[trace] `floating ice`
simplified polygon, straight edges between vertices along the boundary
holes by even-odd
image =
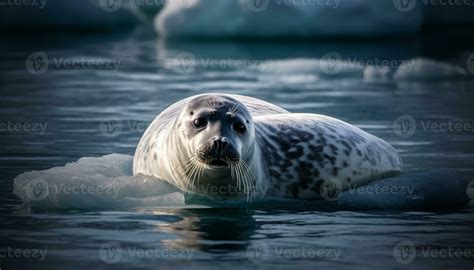
[[[140,176],[132,176],[132,168],[133,156],[113,154],[98,158],[82,158],[76,162],[70,163],[63,167],[57,167],[43,171],[25,172],[14,179],[14,193],[32,208],[47,209],[106,209],[148,206],[177,206],[184,205],[184,196],[166,183],[155,178]]]
[[[302,76],[310,74],[318,77],[349,78],[362,78],[368,81],[381,80],[438,80],[472,76],[464,68],[447,63],[422,58],[410,59],[404,61],[398,60],[400,65],[371,65],[371,60],[357,60],[347,59],[337,54],[333,58],[325,56],[319,59],[313,58],[302,58],[279,60],[270,60],[260,65],[257,69],[266,75],[271,74],[281,76],[286,76],[289,74]],[[387,60],[388,63],[392,62]]]
[[[467,76],[468,72],[464,68],[446,63],[436,61],[429,59],[417,58],[405,62],[400,65],[396,71],[393,77],[396,80],[415,80],[420,79],[431,80],[460,77]]]
[[[407,12],[401,12],[395,1],[367,0],[292,1],[278,0],[183,0],[179,1],[169,1],[165,7],[156,17],[155,26],[158,32],[166,36],[179,37],[280,37],[341,36],[354,36],[393,35],[419,32],[422,22],[422,6],[420,2],[413,0],[414,6]]]
[[[43,171],[26,172],[18,176],[14,181],[14,193],[32,209],[49,210],[68,210],[125,209],[137,207],[244,207],[260,208],[318,210],[361,209],[407,210],[412,209],[437,209],[463,205],[469,202],[469,197],[474,197],[474,184],[468,184],[465,176],[453,170],[447,170],[412,173],[380,180],[363,187],[353,188],[342,193],[338,200],[334,196],[334,200],[306,201],[277,198],[265,198],[248,203],[244,200],[236,201],[215,201],[190,194],[186,196],[168,184],[153,177],[137,176],[132,176],[132,156],[113,154],[98,158],[82,158],[76,162],[70,163],[63,167],[57,167]]]
[[[313,74],[325,77],[326,76],[362,77],[364,66],[347,61],[336,59],[329,59],[329,56],[322,59],[310,59],[306,58],[281,60],[271,60],[264,63],[260,68],[264,73],[269,73],[281,75],[294,74],[300,75],[301,74]]]

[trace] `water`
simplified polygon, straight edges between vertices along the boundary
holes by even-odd
[[[67,268],[73,269],[128,268],[238,268],[243,267],[282,268],[286,266],[313,268],[362,268],[371,267],[431,269],[436,268],[472,269],[473,235],[474,207],[430,212],[404,212],[292,211],[270,208],[265,210],[188,207],[171,207],[126,209],[122,211],[68,211],[62,212],[28,211],[12,193],[14,177],[23,172],[61,166],[85,156],[100,156],[112,153],[133,155],[136,144],[150,121],[169,104],[191,95],[206,92],[219,92],[249,95],[269,101],[292,111],[326,114],[356,125],[388,141],[400,151],[407,171],[453,167],[473,174],[473,133],[469,130],[437,132],[434,128],[425,129],[426,122],[474,123],[474,79],[445,77],[440,80],[419,80],[364,79],[360,71],[328,74],[287,59],[319,59],[328,52],[337,52],[344,59],[371,61],[378,59],[400,61],[420,56],[466,67],[466,60],[474,50],[474,35],[468,31],[451,31],[442,35],[427,34],[422,37],[379,41],[348,41],[252,42],[165,42],[140,30],[131,32],[108,34],[29,34],[24,37],[10,36],[2,42],[0,69],[2,73],[1,123],[21,124],[19,129],[11,128],[0,132],[1,161],[0,212],[2,243],[0,247],[0,268],[7,269],[14,267],[34,269]],[[32,76],[25,67],[28,56],[37,51],[45,52],[50,62],[46,74]],[[395,119],[410,114],[418,126],[412,136],[400,136],[393,127]],[[2,256],[8,248],[24,252],[36,249],[47,252],[44,258],[12,253]],[[92,67],[68,68],[63,59],[75,59],[82,63],[93,58]],[[447,257],[425,254],[427,250],[461,249],[464,255],[449,253]],[[119,64],[118,69],[98,67],[99,59]],[[107,125],[118,119],[121,129],[107,129]],[[410,257],[411,243],[415,244],[416,258]],[[283,65],[275,64],[275,60],[283,60]],[[224,60],[213,65],[211,60]]]

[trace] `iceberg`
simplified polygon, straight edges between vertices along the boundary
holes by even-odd
[[[155,27],[159,34],[169,37],[255,37],[263,38],[270,37],[301,37],[352,36],[401,35],[415,33],[420,30],[423,19],[423,9],[420,1],[411,1],[416,4],[408,11],[400,9],[396,1],[366,0],[317,0],[311,1],[295,0],[182,0],[180,1],[169,1],[155,19]]]
[[[114,29],[118,27],[133,26],[140,22],[140,18],[155,15],[161,8],[163,4],[161,1],[151,1],[151,3],[130,0],[36,0],[34,1],[23,1],[21,5],[17,4],[10,4],[14,1],[3,1],[6,3],[0,5],[0,27],[7,28],[50,28],[67,29]]]

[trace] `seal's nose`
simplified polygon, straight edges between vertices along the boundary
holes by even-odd
[[[224,137],[214,137],[213,140],[213,148],[217,155],[215,156],[219,159],[221,159],[223,151],[224,151],[228,144],[228,140]]]

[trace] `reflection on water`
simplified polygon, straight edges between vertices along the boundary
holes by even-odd
[[[245,250],[248,242],[255,231],[256,225],[252,211],[247,209],[233,209],[228,211],[224,214],[223,209],[184,209],[173,211],[174,215],[184,218],[181,221],[161,227],[162,231],[176,234],[180,238],[178,239],[165,242],[165,246],[170,248],[193,249],[201,250],[206,252],[217,253],[221,252]]]
[[[32,258],[9,258],[5,264],[26,267],[26,262],[37,268],[67,267],[82,269],[173,266],[200,268],[235,268],[245,266],[278,267],[361,268],[371,266],[403,268],[393,257],[394,248],[402,240],[412,241],[420,252],[422,246],[468,248],[473,246],[472,208],[438,213],[375,213],[255,210],[239,209],[135,209],[128,212],[106,212],[30,213],[18,207],[20,203],[12,194],[12,179],[21,172],[60,166],[84,156],[99,156],[111,153],[132,154],[145,128],[156,115],[171,103],[187,96],[204,92],[220,92],[250,95],[282,106],[294,112],[307,112],[324,114],[345,120],[389,141],[399,150],[408,171],[430,168],[457,168],[473,173],[473,137],[470,131],[436,132],[423,126],[428,122],[442,123],[446,121],[474,122],[472,105],[474,81],[470,79],[446,79],[438,81],[396,81],[389,79],[366,80],[361,72],[342,72],[334,76],[324,76],[312,62],[331,52],[336,52],[345,60],[375,61],[379,59],[399,61],[423,56],[463,66],[474,47],[470,34],[453,32],[441,39],[437,35],[405,40],[361,41],[254,42],[165,42],[138,31],[131,33],[39,36],[32,34],[27,38],[10,37],[10,42],[2,44],[0,68],[2,87],[0,123],[20,123],[22,129],[0,132],[1,160],[2,175],[0,185],[2,247],[47,249],[48,253],[43,262]],[[409,266],[420,268],[456,266],[473,267],[468,258],[436,258],[419,256]],[[44,51],[51,61],[44,75],[32,75],[25,69],[25,62],[31,52]],[[405,114],[416,119],[417,129],[411,137],[398,136],[393,127],[394,121]],[[139,249],[192,250],[192,258],[154,255],[142,257],[129,251]],[[113,242],[120,242],[123,254],[119,263],[104,262],[100,255],[101,246]],[[119,62],[118,68],[68,68],[62,59],[84,63],[91,59]],[[340,250],[340,257],[291,257],[294,250]],[[122,124],[118,133],[102,129],[104,121],[119,118]],[[26,129],[25,122],[47,125],[43,133]],[[265,260],[248,259],[255,247],[265,255]],[[282,248],[291,251],[289,257],[280,252]],[[280,66],[274,62],[291,59]],[[209,61],[222,60],[217,66]]]

